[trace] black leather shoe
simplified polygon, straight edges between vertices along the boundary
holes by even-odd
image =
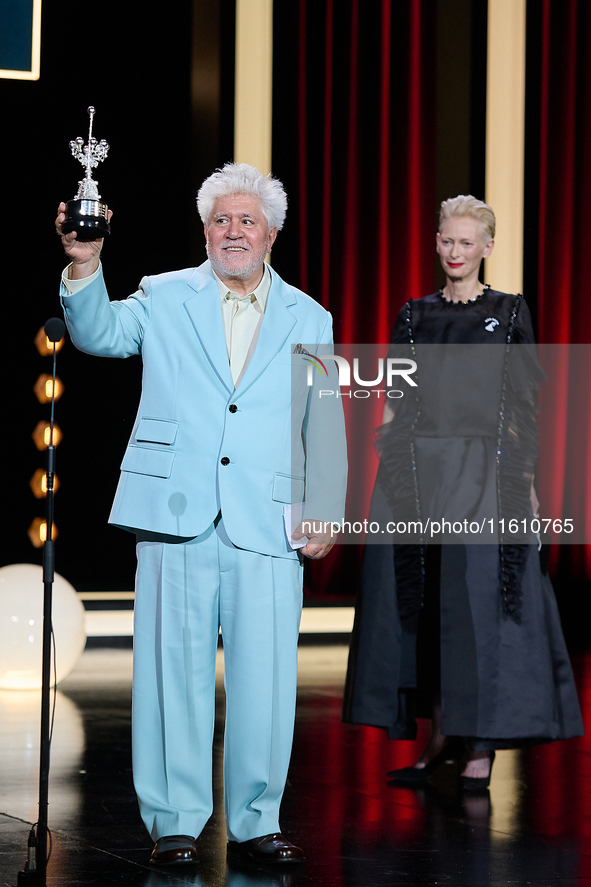
[[[150,859],[150,864],[155,865],[177,865],[198,862],[198,857],[194,838],[186,835],[175,835],[171,836],[165,836],[158,839],[155,844]]]
[[[401,768],[388,772],[387,777],[394,780],[401,785],[419,785],[427,781],[430,772],[427,767],[419,768],[412,766]]]
[[[280,834],[276,833],[259,837],[244,842],[228,841],[228,854],[244,862],[268,864],[289,863],[301,863],[306,861],[303,850],[292,843]]]
[[[465,746],[463,740],[452,739],[448,741],[441,751],[422,768],[413,767],[406,767],[391,771],[387,775],[389,779],[395,780],[397,784],[402,785],[417,786],[428,781],[428,777],[445,764],[452,763],[458,761],[464,752]]]

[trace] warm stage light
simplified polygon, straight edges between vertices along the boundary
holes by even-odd
[[[32,477],[29,484],[32,491],[36,498],[40,499],[46,497],[47,493],[47,475],[45,470],[39,467]],[[56,492],[59,488],[60,484],[56,474],[54,475],[53,484],[53,491]]]
[[[32,438],[38,450],[42,451],[50,445],[50,424],[46,421],[40,421],[35,428],[32,434]],[[63,436],[62,432],[57,423],[54,423],[53,440],[54,446],[58,446]]]
[[[53,343],[49,340],[45,334],[44,327],[41,327],[38,332],[34,340],[36,346],[38,351],[41,356],[48,356],[53,354]],[[55,345],[55,351],[59,352],[63,346],[65,341],[63,336]]]
[[[28,535],[32,545],[36,548],[41,548],[44,544],[47,538],[47,524],[45,520],[41,518],[35,518],[28,529]],[[55,540],[59,534],[58,530],[54,522],[52,528],[52,540]]]
[[[34,391],[40,403],[47,403],[51,401],[53,383],[52,376],[45,374],[40,374],[34,387]],[[56,377],[55,384],[55,400],[58,400],[61,396],[64,390],[64,386],[59,377]]]

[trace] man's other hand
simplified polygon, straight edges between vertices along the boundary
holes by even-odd
[[[308,537],[309,541],[305,546],[300,549],[301,553],[310,558],[318,560],[326,556],[332,548],[336,541],[338,530],[335,531],[331,523],[306,519],[296,528],[291,537],[296,541],[300,539],[304,536]]]

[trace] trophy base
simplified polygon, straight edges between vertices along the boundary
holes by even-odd
[[[83,199],[74,199],[67,202],[66,219],[62,226],[62,233],[66,234],[76,230],[78,241],[91,241],[103,238],[111,233],[107,218],[108,209],[107,205],[97,200]]]

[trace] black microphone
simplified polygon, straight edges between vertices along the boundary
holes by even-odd
[[[62,319],[55,317],[51,318],[45,323],[44,330],[46,336],[50,341],[55,343],[61,340],[65,332],[65,325]]]

